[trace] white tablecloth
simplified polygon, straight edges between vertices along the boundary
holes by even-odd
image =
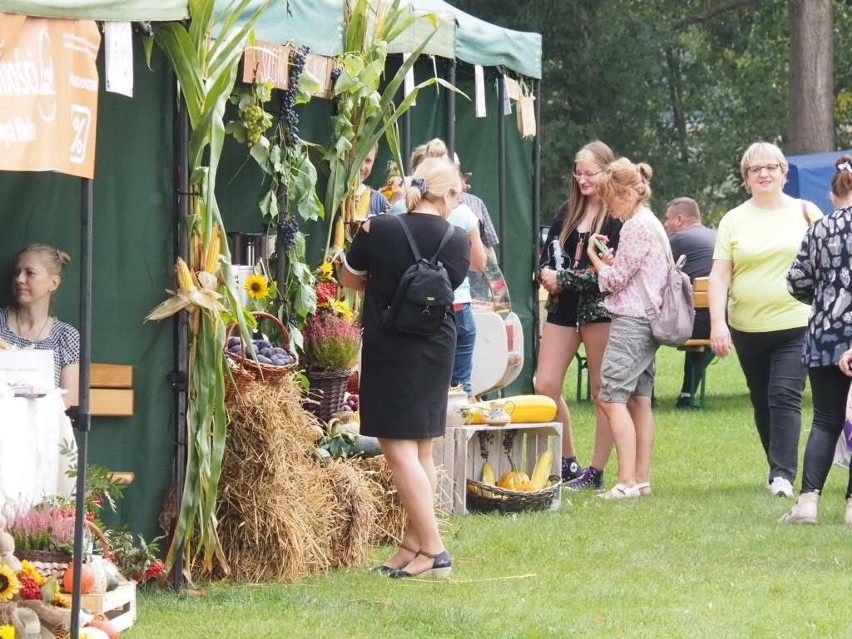
[[[60,441],[74,442],[74,435],[70,420],[64,413],[65,407],[61,395],[51,394],[39,399],[11,398],[0,398],[0,507],[4,510],[32,505],[47,497],[59,494],[70,496],[74,487],[74,479],[65,475],[70,460],[59,453]]]

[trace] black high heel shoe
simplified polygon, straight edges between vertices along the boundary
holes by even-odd
[[[398,570],[389,566],[385,564],[381,564],[383,565],[376,566],[371,569],[371,572],[374,572],[382,574],[390,574]],[[412,553],[413,557],[412,560],[417,557],[420,552],[410,548],[402,544],[399,544],[399,548]]]
[[[441,579],[450,577],[452,561],[449,553],[445,550],[437,554],[430,554],[422,550],[417,553],[433,559],[432,566],[418,573],[410,573],[404,569],[394,570],[389,575],[390,578],[424,578],[428,577]]]

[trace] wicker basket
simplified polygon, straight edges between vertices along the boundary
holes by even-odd
[[[24,549],[15,551],[14,556],[22,561],[27,560],[37,565],[46,566],[50,566],[54,569],[63,569],[70,565],[73,559],[72,553],[65,551],[46,549]],[[108,541],[103,532],[92,522],[85,520],[84,523],[88,532],[98,538],[103,552],[104,557],[111,560],[115,559]]]
[[[273,315],[264,312],[256,311],[251,314],[258,319],[266,319],[274,323],[283,337],[282,346],[293,359],[290,364],[283,366],[270,365],[257,362],[245,356],[245,350],[243,346],[243,355],[239,357],[234,355],[226,350],[230,369],[225,373],[226,381],[226,398],[232,398],[235,392],[241,391],[250,382],[261,380],[271,384],[275,384],[280,381],[294,368],[298,365],[298,357],[291,347],[289,334],[281,321]],[[226,336],[226,345],[232,335],[237,324],[232,324],[228,329]],[[242,336],[240,335],[241,345],[243,344]]]
[[[551,486],[537,491],[523,492],[509,490],[470,479],[467,480],[467,510],[474,512],[495,512],[508,513],[545,510],[550,508],[561,487],[561,479],[555,475],[550,477]]]
[[[324,371],[309,369],[306,375],[310,383],[310,389],[308,396],[312,401],[307,403],[306,409],[318,417],[322,421],[327,423],[334,414],[343,410],[345,406],[344,397],[351,371],[347,369],[342,371]]]

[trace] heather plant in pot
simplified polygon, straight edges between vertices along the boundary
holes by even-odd
[[[310,377],[310,371],[340,372],[349,371],[356,363],[360,347],[360,327],[354,319],[348,301],[338,299],[340,288],[333,278],[331,265],[326,262],[317,270],[315,288],[317,299],[316,312],[308,316],[303,329],[303,344],[304,362],[308,368]]]

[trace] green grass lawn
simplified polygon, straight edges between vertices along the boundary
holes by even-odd
[[[148,590],[140,594],[138,624],[124,636],[132,638],[399,637],[439,637],[536,638],[541,637],[852,638],[847,605],[852,563],[852,531],[843,525],[845,471],[833,469],[825,493],[819,526],[781,526],[776,522],[792,501],[772,496],[765,489],[767,468],[751,418],[744,380],[734,357],[711,366],[707,409],[685,412],[672,408],[680,386],[682,353],[662,348],[659,359],[657,424],[658,434],[652,477],[654,496],[620,502],[602,501],[590,493],[567,494],[560,511],[510,516],[474,515],[449,519],[446,541],[455,561],[451,581],[391,581],[362,569],[323,574],[296,584],[252,586],[224,583],[203,584],[201,596]],[[584,463],[590,457],[593,415],[589,404],[575,404],[576,372],[570,370],[565,393],[573,410],[576,441]],[[811,412],[807,394],[801,447],[803,451]],[[607,469],[607,486],[615,480],[615,456]],[[375,551],[374,564],[388,555],[390,548]]]

